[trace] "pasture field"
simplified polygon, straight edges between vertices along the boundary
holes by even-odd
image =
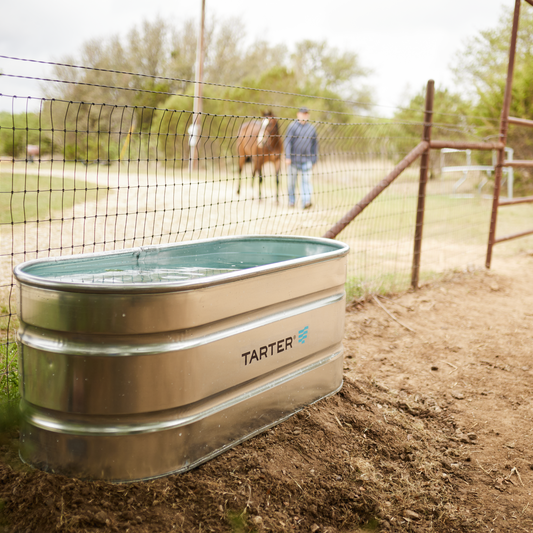
[[[247,164],[241,195],[236,196],[237,176],[231,159],[224,164],[219,161],[191,173],[174,165],[143,162],[125,162],[119,165],[104,166],[45,161],[38,164],[0,165],[1,232],[0,271],[5,279],[10,279],[10,271],[15,264],[34,257],[115,249],[143,245],[248,233],[294,234],[320,236],[336,222],[394,167],[393,161],[367,159],[358,161],[322,161],[315,167],[313,208],[309,210],[289,209],[287,203],[286,175],[282,168],[279,204],[276,200],[275,181],[272,164],[266,165],[262,201],[257,199],[257,178],[253,189]],[[348,274],[357,293],[378,290],[397,290],[408,286],[411,266],[418,187],[418,167],[408,169],[349,226],[337,237],[349,244],[352,250]],[[448,176],[428,182],[422,255],[422,278],[431,278],[449,269],[483,265],[490,217],[491,199],[474,194],[481,177],[474,175],[461,189],[461,195],[452,195],[456,178]],[[533,228],[533,206],[522,205],[504,208],[499,211],[498,236]],[[531,245],[533,239],[520,239],[496,247],[495,254],[510,253]]]
[[[105,189],[97,189],[93,186],[88,188],[85,183],[71,179],[46,175],[41,176],[20,174],[11,174],[8,178],[4,177],[0,181],[0,224],[16,224],[48,220],[59,212],[63,217],[67,217],[74,204],[97,202],[105,195]]]

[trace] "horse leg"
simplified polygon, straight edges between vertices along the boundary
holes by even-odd
[[[279,175],[281,164],[281,158],[278,158],[275,162],[276,183],[276,203],[279,203]]]
[[[258,188],[259,201],[260,199],[261,201],[261,190],[263,178],[262,171],[263,166],[265,162],[264,155],[262,154],[256,159],[256,163],[255,168],[257,170],[259,179]]]
[[[241,176],[242,170],[244,166],[245,162],[246,159],[241,156],[239,156],[239,160],[238,162],[239,166],[238,183],[237,191],[237,195],[240,195],[241,181]],[[243,161],[244,159],[244,163]]]
[[[259,176],[260,174],[260,169],[258,163],[257,156],[253,156],[252,159],[252,176],[251,181],[252,195],[252,199],[254,199],[254,179],[259,169]]]

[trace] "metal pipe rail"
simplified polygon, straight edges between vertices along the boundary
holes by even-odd
[[[462,166],[457,166],[441,167],[441,173],[452,172],[466,172],[481,171],[492,172],[494,169],[494,167],[489,165],[466,165]]]
[[[533,196],[528,196],[530,197],[525,197],[513,199],[501,200],[498,205],[501,206],[513,205],[525,203],[533,203]]]
[[[494,240],[494,244],[526,236],[533,234],[533,230],[528,230],[530,231],[527,231],[515,234],[508,235]]]
[[[504,148],[504,144],[500,142],[479,142],[457,141],[435,140],[430,140],[430,147],[433,149],[438,149],[449,148],[458,149],[485,150],[500,150]]]
[[[528,127],[533,127],[533,120],[530,120],[521,118],[513,117],[509,117],[507,121],[511,124],[523,126]]]
[[[502,165],[504,167],[524,168],[528,167],[533,167],[533,160],[516,160],[508,161],[510,160],[505,160]]]

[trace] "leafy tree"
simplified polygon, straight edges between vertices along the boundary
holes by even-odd
[[[215,19],[207,20],[204,35],[204,62],[203,77],[205,82],[235,85],[245,78],[258,75],[274,66],[283,64],[286,60],[287,52],[285,45],[272,45],[260,40],[255,41],[250,44],[246,43],[246,32],[241,21],[235,18],[230,18],[225,20]],[[168,75],[182,80],[176,92],[186,93],[195,77],[197,42],[197,24],[192,20],[187,20],[181,27],[173,32],[171,59],[169,67]]]
[[[197,29],[194,20],[191,19],[183,22],[181,28],[173,30],[172,39],[172,46],[169,63],[169,71],[173,77],[180,79],[176,84],[176,92],[181,93],[186,92],[195,75],[197,44]]]
[[[167,97],[172,88],[170,80],[162,79],[168,76],[168,69],[171,48],[170,37],[170,29],[167,23],[161,19],[157,19],[152,23],[147,21],[143,22],[140,30],[136,27],[132,29],[128,36],[125,54],[125,63],[127,70],[144,76],[132,76],[129,84],[130,88],[137,89],[131,103],[138,107],[135,111],[136,119],[140,131],[150,131],[153,115],[153,109],[162,103]]]
[[[481,140],[478,136],[478,129],[481,122],[478,118],[472,116],[472,104],[458,93],[443,87],[437,87],[434,94],[432,135],[434,139],[455,141],[464,140]],[[395,143],[399,151],[405,153],[415,147],[421,140],[423,133],[425,109],[426,91],[425,86],[409,100],[407,104],[399,108],[394,115],[396,127]],[[431,158],[431,170],[433,176],[438,172],[438,160],[435,156]],[[484,154],[476,154],[482,158]],[[490,161],[490,155],[487,162]]]
[[[291,56],[291,66],[301,84],[316,87],[323,91],[331,91],[347,99],[354,100],[365,103],[370,103],[370,92],[366,86],[358,87],[359,80],[367,76],[370,72],[361,66],[357,54],[350,51],[341,52],[337,48],[328,46],[325,41],[304,40],[296,44],[295,50]]]
[[[117,36],[85,43],[81,51],[81,59],[65,58],[64,63],[86,65],[86,70],[56,65],[54,69],[57,77],[71,83],[60,83],[47,95],[58,99],[45,108],[51,123],[62,124],[65,130],[62,149],[68,158],[87,160],[107,158],[118,151],[116,143],[125,135],[130,134],[130,152],[135,148],[146,157],[148,148],[140,140],[145,132],[165,132],[169,137],[157,149],[173,156],[184,149],[176,144],[178,131],[184,132],[190,119],[196,63],[197,29],[193,20],[184,21],[180,27],[174,29],[165,21],[157,19],[133,28],[124,41]],[[272,45],[259,39],[249,44],[242,22],[238,18],[207,20],[205,32],[204,89],[204,113],[216,115],[259,116],[261,102],[270,101],[277,105],[276,115],[293,117],[294,109],[304,104],[318,111],[313,120],[348,120],[348,116],[362,106],[338,101],[342,97],[350,97],[365,103],[370,101],[369,91],[362,83],[368,72],[360,66],[357,55],[330,47],[324,42],[304,41],[298,44],[291,56],[285,45]],[[237,86],[307,95],[309,99],[287,94],[266,97],[265,92],[243,89]],[[215,132],[217,119],[213,118],[209,127]],[[157,111],[163,107],[169,111]]]
[[[322,122],[348,122],[357,107],[340,99],[340,95],[325,87],[309,83],[307,79],[300,79],[295,71],[285,66],[276,66],[256,77],[241,79],[242,87],[220,87],[205,85],[204,90],[202,135],[199,147],[201,152],[212,154],[233,154],[235,150],[234,144],[240,127],[247,118],[260,117],[263,111],[271,110],[279,120],[282,135],[289,122],[295,119],[295,109],[305,105],[313,110],[312,120]],[[188,136],[187,131],[192,121],[193,102],[192,87],[189,94],[172,96],[164,104],[165,109],[156,111],[152,132],[162,134],[158,149],[159,157],[170,159],[180,159],[188,157]],[[325,124],[321,132],[323,139],[330,137]],[[363,147],[364,139],[358,139],[359,148]],[[273,95],[264,91],[274,91]],[[334,142],[341,142],[336,137]],[[348,142],[354,142],[353,137]]]
[[[506,81],[513,14],[510,8],[503,8],[501,17],[495,27],[481,32],[467,41],[464,50],[457,54],[453,70],[458,83],[474,102],[473,113],[482,119],[478,129],[480,135],[487,138],[497,138],[499,121],[502,108]],[[510,115],[522,118],[533,119],[533,43],[533,9],[527,9],[525,3],[520,15],[513,82]],[[529,128],[510,126],[507,144],[515,150],[515,159],[533,159],[533,138]],[[533,176],[530,169],[521,169],[515,173],[515,181],[530,182]]]
[[[27,145],[31,144],[39,146],[42,154],[50,150],[50,142],[48,137],[42,131],[42,127],[40,114],[31,112],[26,113],[24,112],[13,115],[7,112],[0,112],[0,154],[16,158],[25,157]]]

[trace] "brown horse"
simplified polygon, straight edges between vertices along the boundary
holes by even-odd
[[[276,200],[279,201],[279,174],[281,163],[281,159],[283,144],[281,136],[279,132],[277,119],[273,117],[272,112],[268,111],[263,113],[263,119],[247,122],[242,125],[239,130],[237,141],[239,168],[239,176],[237,194],[240,194],[241,177],[242,169],[247,161],[251,161],[253,170],[252,177],[252,190],[253,188],[253,180],[257,172],[259,176],[259,199],[261,199],[262,168],[265,163],[271,161],[275,164],[276,180]]]

